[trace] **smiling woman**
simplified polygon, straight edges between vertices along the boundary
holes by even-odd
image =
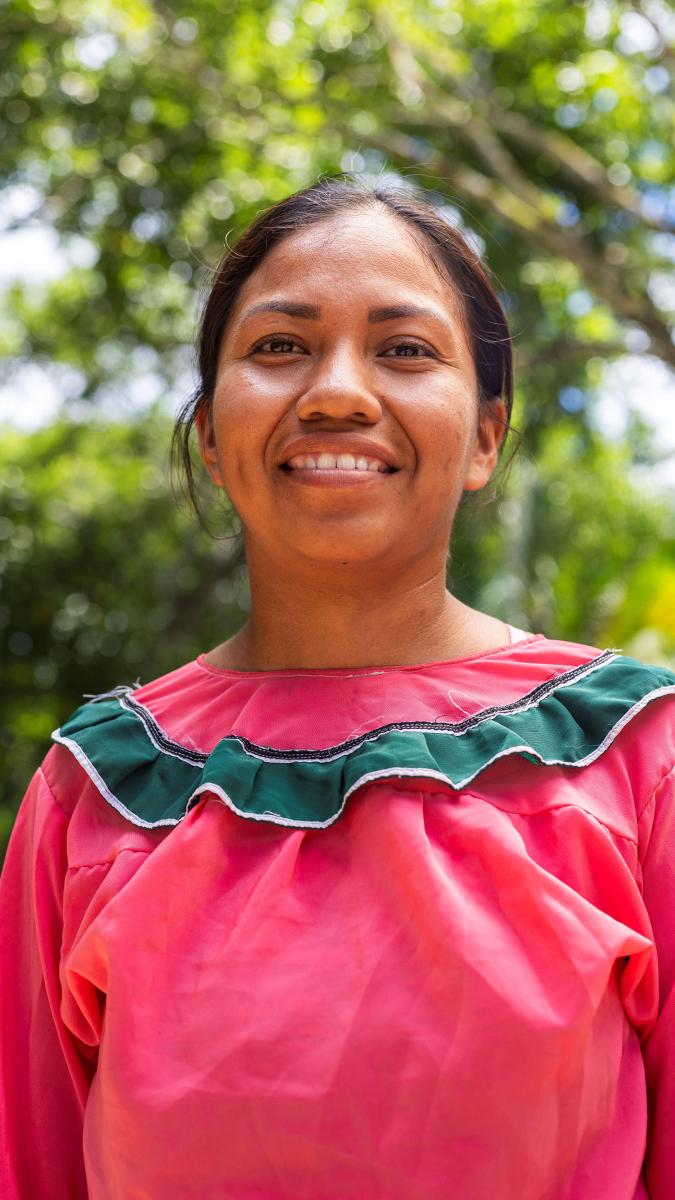
[[[3,1076],[1,1194],[10,1200],[83,1198],[365,1200],[671,1200],[675,1161],[671,1127],[675,1101],[675,721],[675,677],[617,654],[524,632],[462,605],[446,588],[447,549],[461,496],[484,487],[495,469],[512,410],[509,330],[486,271],[468,245],[430,206],[395,192],[328,179],[264,212],[222,261],[206,304],[200,335],[200,386],[181,414],[174,441],[192,489],[191,438],[215,487],[225,491],[241,520],[251,584],[251,617],[235,635],[160,679],[98,696],[68,719],[27,792],[11,842],[2,887],[1,984]]]
[[[482,265],[463,239],[429,207],[403,195],[327,181],[264,214],[221,265],[204,312],[200,345],[201,385],[184,412],[176,437],[190,478],[189,432],[197,425],[202,457],[214,482],[225,489],[241,518],[256,601],[249,623],[232,639],[206,656],[211,665],[239,668],[403,664],[479,652],[509,640],[502,622],[466,609],[445,590],[445,567],[452,524],[462,493],[483,487],[493,471],[512,404],[510,339],[505,317]],[[364,605],[366,579],[371,595]]]

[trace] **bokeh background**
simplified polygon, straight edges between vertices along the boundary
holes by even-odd
[[[5,837],[28,778],[47,748],[50,731],[88,694],[167,671],[223,638],[243,621],[249,603],[243,560],[231,515],[221,507],[211,515],[219,536],[209,538],[172,498],[167,460],[172,414],[194,384],[192,341],[200,303],[224,245],[263,207],[323,174],[348,171],[422,190],[468,235],[492,267],[515,334],[520,449],[490,502],[468,505],[461,514],[450,572],[460,597],[526,628],[627,651],[649,661],[675,665],[675,207],[673,67],[675,12],[664,0],[200,0],[185,7],[166,0],[16,0],[0,10],[0,350],[5,368],[0,393],[0,641],[2,647],[0,824]]]

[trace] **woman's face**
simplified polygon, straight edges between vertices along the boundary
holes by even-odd
[[[323,562],[397,565],[438,553],[445,557],[453,518],[463,490],[475,490],[487,483],[496,461],[505,409],[497,400],[479,412],[475,368],[456,297],[406,227],[385,209],[368,208],[325,221],[287,237],[267,255],[242,288],[222,340],[211,415],[199,422],[201,456],[214,482],[226,490],[243,523],[247,543],[279,561],[302,558]]]

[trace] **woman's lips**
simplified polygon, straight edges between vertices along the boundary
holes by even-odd
[[[286,470],[330,470],[390,473],[392,469],[381,460],[375,457],[363,455],[354,455],[349,453],[333,454],[326,452],[322,452],[315,455],[307,454],[294,456],[285,464]]]
[[[380,459],[360,454],[319,452],[315,454],[303,454],[294,456],[281,467],[294,482],[317,487],[358,487],[372,485],[395,473],[395,470]]]
[[[308,484],[312,487],[378,487],[399,469],[394,463],[389,451],[363,438],[351,438],[344,450],[340,444],[343,434],[336,441],[335,450],[330,444],[330,439],[317,439],[307,445],[289,446],[289,455],[280,465],[284,475],[295,484]]]

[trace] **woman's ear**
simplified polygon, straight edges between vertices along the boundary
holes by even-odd
[[[474,450],[463,486],[465,491],[479,490],[487,484],[497,464],[500,447],[508,428],[508,417],[505,404],[498,396],[480,404],[479,421]]]
[[[218,451],[212,415],[211,406],[206,404],[199,408],[195,416],[195,425],[197,433],[200,458],[213,482],[219,487],[224,487],[219,461]]]

